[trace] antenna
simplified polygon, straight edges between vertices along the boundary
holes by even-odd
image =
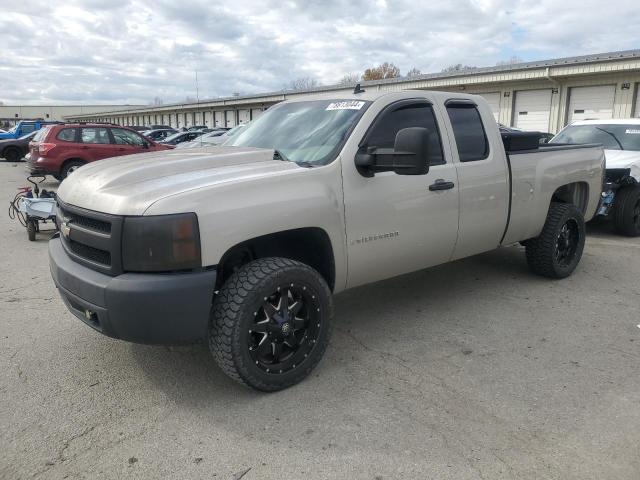
[[[354,89],[353,93],[355,94],[364,93],[365,91],[365,90],[361,88],[361,84],[359,83],[357,83]]]

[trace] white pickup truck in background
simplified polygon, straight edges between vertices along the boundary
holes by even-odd
[[[58,222],[62,234],[49,243],[52,276],[67,307],[88,325],[109,336],[135,342],[176,343],[207,338],[216,361],[229,376],[256,389],[274,391],[299,382],[318,364],[327,346],[333,312],[332,293],[520,242],[525,245],[527,263],[534,273],[553,278],[570,276],[580,260],[585,240],[584,220],[593,218],[601,195],[604,161],[601,145],[539,145],[536,134],[500,134],[488,104],[479,96],[431,91],[363,92],[358,88],[339,97],[317,95],[277,104],[220,147],[162,151],[101,161],[83,167],[62,183],[58,191]]]

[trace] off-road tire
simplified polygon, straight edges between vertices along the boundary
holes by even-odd
[[[640,236],[640,225],[638,222],[638,216],[640,213],[640,185],[632,185],[620,189],[616,192],[613,216],[614,224],[616,231],[620,234],[632,237]]]
[[[86,162],[79,160],[72,160],[65,162],[65,163],[62,168],[60,174],[61,179],[63,180],[67,178],[70,173],[74,170],[81,166],[85,165]]]
[[[525,244],[526,257],[529,268],[533,273],[550,278],[559,279],[571,275],[580,261],[583,251],[586,237],[584,217],[580,210],[573,205],[553,202],[550,206],[543,229],[538,237],[528,240]],[[575,250],[569,262],[563,265],[558,260],[556,255],[562,227],[569,223],[577,228],[577,238]]]
[[[8,163],[9,162],[18,162],[22,156],[21,152],[18,148],[10,147],[4,151],[2,155]]]
[[[294,385],[309,375],[323,357],[329,341],[331,324],[333,316],[333,304],[331,292],[325,280],[317,271],[305,264],[289,259],[277,257],[270,257],[252,261],[240,268],[228,278],[214,299],[210,321],[208,338],[209,347],[218,365],[231,378],[249,387],[263,391],[278,391]],[[317,337],[311,350],[301,363],[285,373],[267,373],[256,365],[251,358],[247,341],[247,336],[257,311],[270,293],[283,284],[303,285],[306,291],[314,295],[314,310],[318,311],[318,324]]]

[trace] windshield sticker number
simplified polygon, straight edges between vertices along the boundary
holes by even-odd
[[[327,106],[326,111],[339,110],[360,110],[364,106],[365,102],[363,101],[341,101],[339,102],[333,102]]]
[[[640,134],[640,129],[626,129],[625,133],[628,134]]]

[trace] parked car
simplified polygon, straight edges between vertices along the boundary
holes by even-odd
[[[86,124],[63,124],[48,127],[39,131],[29,145],[29,154],[27,160],[28,169],[33,174],[53,175],[57,180],[63,180],[72,172],[84,164],[107,158],[151,151],[165,150],[173,147],[157,143],[144,137],[130,128],[116,126],[109,124]]]
[[[127,128],[131,129],[138,132],[142,132],[150,129],[150,127],[148,126],[139,126],[135,125],[137,126],[128,126]]]
[[[640,236],[640,118],[634,119],[588,120],[575,122],[563,129],[551,140],[550,144],[583,143],[602,144],[605,150],[606,164],[606,171],[601,205],[597,212],[597,216],[612,218],[616,230],[621,234],[629,236]]]
[[[195,125],[187,128],[187,131],[199,131],[208,129],[210,128],[205,125]]]
[[[1,157],[10,162],[16,162],[22,159],[26,155],[29,150],[29,142],[34,138],[38,131],[34,131],[16,139],[8,139],[0,140],[0,157]]]
[[[22,120],[7,132],[3,133],[0,133],[0,140],[5,139],[17,139],[22,137],[28,134],[39,130],[45,126],[49,125],[58,124],[62,122],[52,122],[40,120]]]
[[[177,145],[181,143],[191,141],[204,134],[206,132],[198,131],[188,131],[186,132],[179,132],[165,138],[160,143],[168,145]]]
[[[163,140],[169,136],[178,132],[174,129],[156,129],[152,130],[148,130],[141,133],[148,138],[157,142]]]
[[[313,95],[278,103],[220,147],[189,156],[183,149],[141,156],[132,161],[113,159],[84,167],[60,185],[58,192],[60,235],[49,242],[50,271],[61,295],[71,313],[102,334],[134,342],[175,344],[206,338],[217,363],[231,378],[259,390],[272,391],[288,387],[304,379],[320,361],[327,347],[333,311],[332,293],[520,242],[525,244],[527,264],[534,273],[551,278],[568,277],[579,264],[585,241],[584,219],[591,219],[598,205],[605,156],[601,146],[538,146],[538,135],[518,132],[502,138],[488,103],[482,97],[455,92],[403,91],[388,93],[373,91],[332,97]]]
[[[227,132],[224,130],[215,130],[204,134],[191,141],[181,143],[176,146],[176,148],[193,148],[217,145],[220,143],[216,140]]]
[[[224,132],[220,135],[212,136],[213,137],[208,137],[207,142],[208,146],[216,145],[220,145],[241,131],[248,124],[240,124]],[[192,146],[200,146],[198,145],[189,145]]]
[[[157,125],[153,124],[155,125],[149,125],[148,128],[149,130],[168,129],[172,129],[172,127],[167,125]]]

